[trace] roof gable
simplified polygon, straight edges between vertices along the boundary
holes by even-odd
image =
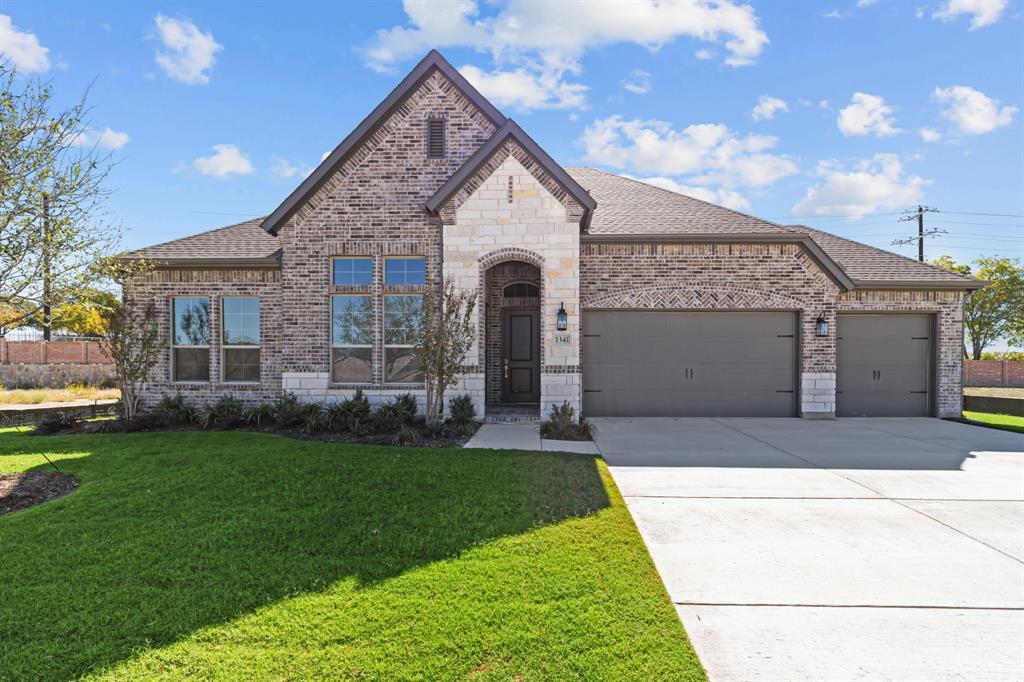
[[[328,156],[262,223],[263,229],[272,234],[276,233],[309,197],[316,193],[327,181],[377,128],[428,78],[436,71],[440,73],[465,95],[476,108],[498,128],[506,122],[506,117],[485,98],[436,50],[431,50],[399,84]]]
[[[580,219],[581,227],[588,223],[597,205],[593,197],[570,175],[558,164],[512,120],[508,119],[483,146],[474,153],[465,163],[426,203],[427,210],[436,215],[440,213],[445,204],[466,187],[480,184],[477,175],[501,150],[501,146],[513,141],[535,163],[544,174],[577,202],[582,209]]]

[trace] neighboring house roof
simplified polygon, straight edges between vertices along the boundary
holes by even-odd
[[[796,232],[783,226],[730,209],[636,180],[592,168],[567,168],[566,172],[588,191],[600,208],[595,213],[588,229],[588,234],[629,234],[646,235],[669,234],[749,235],[762,233],[773,234]]]
[[[580,225],[587,225],[596,207],[595,201],[585,189],[538,145],[513,121],[513,120],[508,119],[483,146],[478,149],[448,181],[425,203],[429,211],[436,214],[441,208],[495,153],[503,143],[512,138],[559,184],[585,209]]]
[[[279,265],[282,246],[277,237],[266,232],[261,226],[262,218],[252,220],[204,232],[183,238],[154,245],[126,254],[127,258],[150,260],[162,264],[204,266],[227,265],[236,266],[243,265],[260,266]]]
[[[497,127],[501,127],[507,118],[485,98],[436,50],[431,50],[401,82],[271,214],[263,220],[262,227],[273,235],[284,224],[306,199],[318,190],[359,146],[364,139],[375,131],[397,107],[405,101],[434,70],[438,70],[461,91]]]
[[[937,266],[915,260],[881,249],[802,225],[790,225],[786,228],[801,231],[810,235],[828,255],[840,264],[858,288],[876,287],[903,288],[926,286],[934,288],[979,289],[987,285],[984,281],[954,273]]]

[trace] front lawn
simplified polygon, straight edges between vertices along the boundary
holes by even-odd
[[[403,449],[294,440],[266,434],[194,432],[43,437],[0,430],[0,472],[45,468],[44,451],[81,484],[78,490],[60,499],[0,517],[0,679],[242,679],[699,680],[705,677],[634,525],[602,461],[589,456],[448,449]]]
[[[984,425],[1016,432],[1024,433],[1024,417],[1010,415],[964,411],[963,415],[966,420],[980,423]]]

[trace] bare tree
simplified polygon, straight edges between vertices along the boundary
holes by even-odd
[[[158,314],[151,297],[146,296],[144,285],[139,286],[144,278],[140,264],[129,265],[121,263],[122,268],[138,267],[135,275],[136,285],[131,288],[131,294],[126,293],[124,299],[109,311],[107,322],[108,330],[101,344],[113,361],[117,382],[121,392],[122,415],[128,422],[136,417],[143,390],[165,347],[159,331]],[[148,301],[145,305],[140,304],[140,299],[132,297],[140,295]]]
[[[84,99],[64,111],[53,111],[51,85],[34,80],[20,86],[14,67],[0,61],[0,303],[24,309],[26,318],[57,302],[76,302],[79,293],[104,278],[101,257],[116,252],[122,234],[118,225],[105,219],[101,206],[109,193],[103,187],[111,166],[109,156],[100,156],[85,117],[89,113]]]
[[[420,334],[416,349],[417,358],[423,371],[426,390],[426,423],[437,426],[443,418],[444,394],[447,389],[455,385],[456,379],[476,336],[476,328],[473,320],[476,303],[476,290],[457,290],[452,279],[446,279],[440,288],[430,288],[424,296]]]

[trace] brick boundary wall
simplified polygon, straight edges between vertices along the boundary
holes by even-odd
[[[0,364],[111,364],[111,360],[98,341],[8,341],[0,337]]]
[[[964,376],[963,385],[967,387],[1024,387],[1024,362],[1018,362],[1002,360],[982,360],[964,359]]]

